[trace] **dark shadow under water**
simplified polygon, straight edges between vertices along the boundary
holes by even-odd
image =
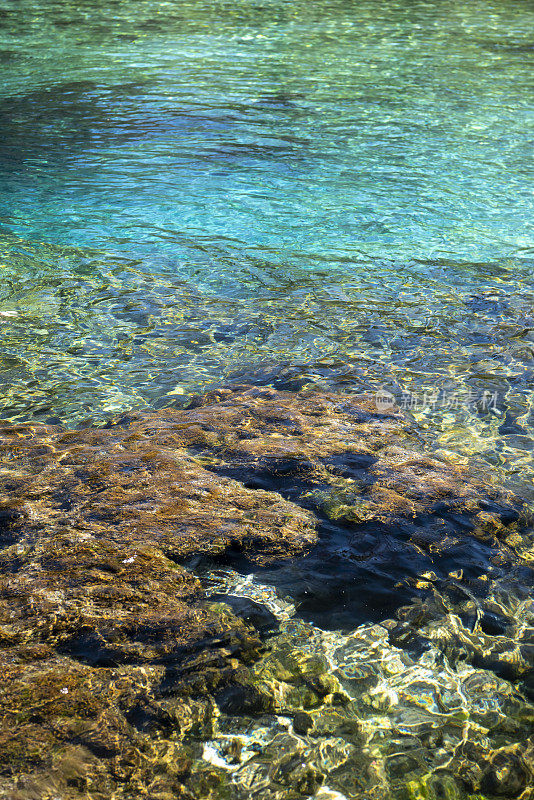
[[[217,473],[243,482],[247,488],[278,492],[286,499],[313,510],[319,518],[318,542],[308,555],[265,568],[250,564],[239,552],[229,552],[215,563],[230,566],[242,573],[254,573],[262,583],[273,585],[281,595],[291,597],[295,603],[299,617],[324,629],[349,631],[364,623],[376,623],[395,616],[398,609],[428,595],[431,586],[438,586],[444,593],[458,594],[457,573],[461,573],[461,595],[473,593],[480,596],[495,581],[506,581],[507,576],[513,577],[517,590],[528,592],[534,584],[534,570],[522,564],[510,549],[491,536],[484,540],[475,535],[469,513],[451,509],[446,502],[436,503],[427,515],[399,521],[395,525],[373,522],[355,524],[329,519],[303,497],[308,485],[290,472],[290,464],[277,462],[271,469],[263,467],[255,473],[250,466],[236,468],[208,467]],[[367,465],[346,462],[342,474],[361,483]],[[486,510],[502,514],[503,522],[513,522],[513,512],[488,501]],[[207,563],[201,557],[188,565],[202,574],[214,566],[213,560]],[[486,575],[492,579],[485,584],[478,579]]]

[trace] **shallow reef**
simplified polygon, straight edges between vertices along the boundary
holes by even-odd
[[[530,521],[521,501],[475,464],[457,464],[434,455],[399,409],[377,407],[374,397],[311,391],[291,392],[243,385],[195,396],[187,408],[121,415],[104,426],[69,430],[59,425],[5,424],[0,430],[1,489],[0,514],[0,655],[3,683],[0,731],[0,796],[11,800],[96,798],[257,798],[263,800],[354,798],[531,797],[534,708],[531,704],[534,615],[529,597],[495,595],[504,576],[524,587],[530,579],[530,566],[516,549]]]

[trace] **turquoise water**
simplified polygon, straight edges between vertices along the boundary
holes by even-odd
[[[376,258],[397,261],[443,258],[474,261],[533,257],[531,159],[528,119],[533,57],[531,34],[534,13],[524,4],[378,3],[236,3],[25,3],[4,6],[5,85],[2,220],[7,229],[28,239],[147,255],[183,279],[236,292],[261,285],[263,269],[283,267],[284,276],[325,269],[354,276]]]
[[[453,427],[426,405],[432,426],[453,439],[452,451],[462,449],[465,436],[454,428],[463,419],[479,443],[470,449],[494,452],[497,417],[473,412],[473,403],[485,391],[499,394],[499,414],[529,434],[533,355],[532,92],[534,10],[526,2],[363,2],[114,2],[13,2],[2,4],[0,44],[3,77],[0,116],[2,128],[0,211],[3,415],[10,419],[58,417],[65,421],[104,417],[121,408],[182,402],[191,392],[220,381],[250,379],[273,383],[283,363],[293,381],[355,389],[384,386],[395,392],[457,391],[464,399],[453,415]]]

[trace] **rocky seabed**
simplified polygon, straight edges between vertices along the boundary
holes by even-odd
[[[534,797],[534,605],[531,599],[532,529],[528,508],[479,465],[440,458],[398,408],[378,409],[372,397],[314,391],[289,392],[244,385],[194,397],[187,408],[121,415],[104,426],[69,430],[60,425],[4,424],[0,430],[1,488],[0,521],[0,657],[4,688],[0,698],[0,797],[12,800],[227,799],[288,800],[419,800]]]

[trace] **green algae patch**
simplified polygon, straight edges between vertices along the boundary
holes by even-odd
[[[406,800],[464,800],[465,794],[454,779],[449,776],[439,777],[428,775],[418,780],[410,781],[406,787]]]

